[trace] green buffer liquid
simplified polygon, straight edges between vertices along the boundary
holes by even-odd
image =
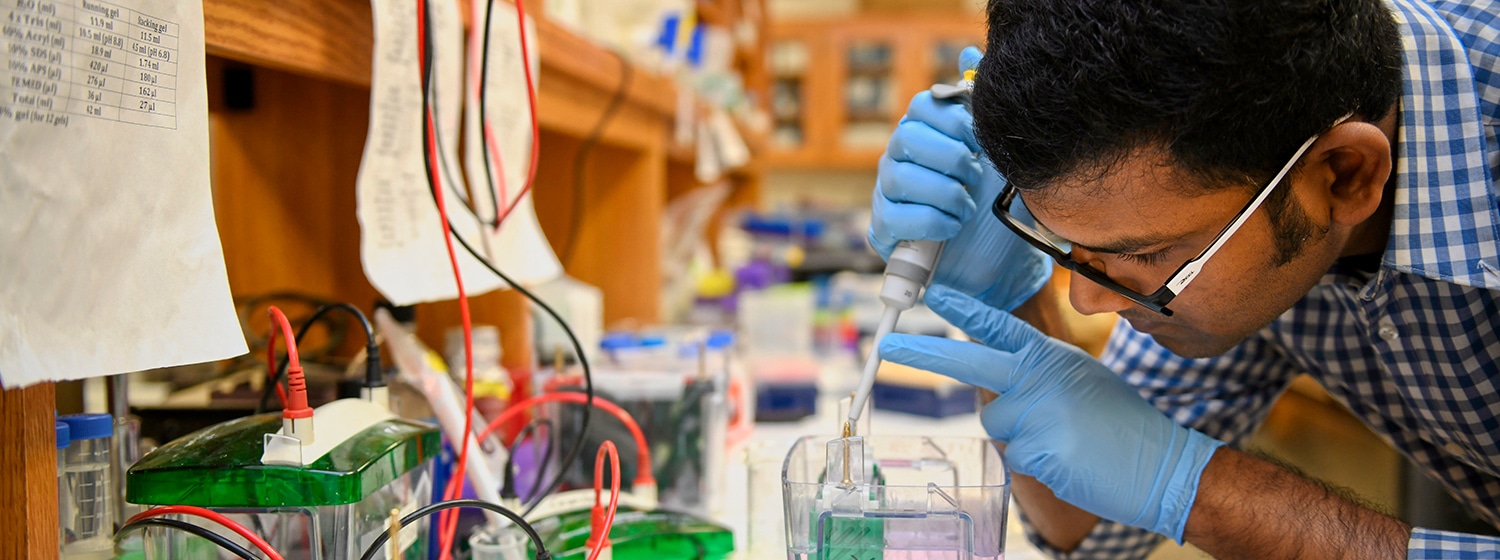
[[[820,520],[818,525],[822,535],[817,558],[821,560],[881,560],[885,553],[884,520],[877,518],[851,517],[836,516],[825,512]]]
[[[877,517],[854,516],[848,513],[837,514],[830,511],[813,512],[816,517],[813,521],[819,533],[817,560],[882,560],[885,548],[884,521]],[[875,481],[877,486],[885,484],[885,477],[878,465],[871,465],[869,475]],[[829,474],[825,471],[819,479],[820,483],[825,483]],[[872,492],[865,497],[872,500],[877,498]]]
[[[615,560],[703,559],[712,560],[728,558],[734,549],[733,534],[729,529],[689,514],[669,511],[638,511],[621,506],[617,513],[610,534]],[[590,530],[589,511],[580,511],[565,514],[536,523],[536,528],[555,560],[582,560],[587,557],[588,549],[586,543]]]

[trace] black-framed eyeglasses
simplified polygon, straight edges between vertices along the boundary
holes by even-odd
[[[1087,264],[1074,260],[1070,250],[1059,245],[1050,237],[1011,214],[1010,209],[1019,191],[1013,184],[1007,183],[997,198],[992,209],[998,219],[1024,240],[1051,257],[1062,267],[1080,274],[1086,278],[1144,307],[1166,316],[1174,315],[1166,306],[1196,278],[1208,259],[1212,257],[1263,203],[1315,141],[1320,137],[1321,133],[1307,139],[1280,170],[1214,239],[1202,252],[1179,267],[1159,289],[1147,295],[1119,284],[1097,269]],[[1353,115],[1347,115],[1334,122],[1329,128],[1339,125]]]

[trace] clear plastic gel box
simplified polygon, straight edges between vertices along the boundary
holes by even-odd
[[[986,439],[929,437],[921,436],[828,439],[819,435],[800,439],[787,454],[782,473],[788,554],[790,560],[1003,559],[1009,496],[1008,475],[995,444]]]

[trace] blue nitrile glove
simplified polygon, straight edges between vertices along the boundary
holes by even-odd
[[[981,156],[973,131],[973,119],[966,107],[957,100],[937,99],[925,91],[916,95],[888,144],[888,150],[880,160],[868,238],[875,251],[887,259],[899,240],[934,240],[947,242],[931,282],[951,286],[997,308],[1011,310],[1033,296],[1046,283],[1052,270],[1049,258],[1023,241],[993,216],[991,208],[1005,181]],[[975,68],[982,54],[972,46],[961,52],[960,69]],[[1019,203],[1015,211],[1025,213]]]
[[[981,422],[990,436],[1007,444],[1004,456],[1012,471],[1037,478],[1062,500],[1107,519],[1159,533],[1181,542],[1185,524],[1196,495],[1200,476],[1220,442],[1202,433],[1178,425],[1148,403],[1119,376],[1080,349],[1047,336],[1013,316],[944,286],[933,286],[925,297],[929,308],[985,345],[934,337],[892,334],[883,339],[878,351],[885,360],[942,374],[995,392],[1000,396],[981,411]]]

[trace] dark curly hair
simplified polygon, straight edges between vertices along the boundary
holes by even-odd
[[[1210,188],[1254,186],[1270,179],[1302,142],[1349,112],[1374,122],[1393,110],[1401,91],[1401,45],[1396,19],[1380,0],[990,0],[987,51],[979,67],[972,102],[976,137],[990,162],[1022,191],[1044,189],[1064,178],[1101,177],[1136,150],[1160,150],[1178,167]],[[1267,203],[1273,219],[1287,207],[1286,190],[1279,189]]]

